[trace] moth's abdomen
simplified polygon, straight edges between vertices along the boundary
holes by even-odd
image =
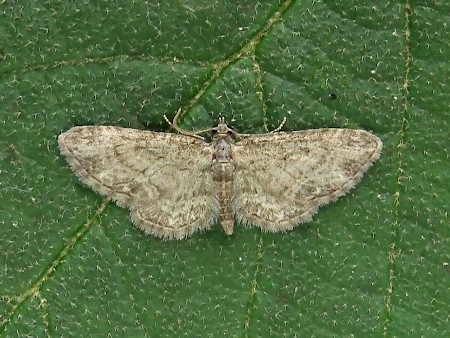
[[[233,182],[234,164],[231,157],[231,147],[229,143],[226,139],[222,138],[216,141],[215,148],[215,157],[212,164],[213,182],[214,182],[220,207],[219,220],[221,223],[226,234],[230,236],[233,232],[234,220],[232,205],[232,196]]]
[[[234,220],[232,206],[232,199],[233,177],[234,165],[231,163],[219,163],[215,162],[217,163],[213,163],[213,179],[215,186],[220,207],[219,219],[223,227],[226,234],[231,235],[233,231]]]

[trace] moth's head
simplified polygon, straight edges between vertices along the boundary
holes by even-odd
[[[214,128],[218,136],[222,136],[226,135],[230,132],[232,132],[231,128],[229,128],[225,122],[224,117],[219,117],[219,122],[216,128]]]

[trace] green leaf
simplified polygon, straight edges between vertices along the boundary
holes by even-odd
[[[0,6],[0,243],[0,333],[4,336],[40,336],[260,337],[401,336],[450,337],[448,312],[449,238],[448,203],[450,199],[449,142],[449,3],[445,1],[390,2],[304,1],[177,2],[99,1],[47,2],[1,1]],[[349,194],[321,209],[312,221],[286,233],[269,234],[236,225],[235,233],[228,238],[219,227],[183,241],[162,241],[142,233],[131,224],[128,211],[106,201],[79,182],[58,151],[56,139],[60,133],[76,125],[112,125],[158,131],[170,131],[162,115],[172,118],[178,108],[184,109],[180,122],[183,128],[195,130],[215,126],[220,115],[240,133],[259,133],[276,128],[286,116],[285,130],[331,127],[370,129],[384,141],[383,155]]]

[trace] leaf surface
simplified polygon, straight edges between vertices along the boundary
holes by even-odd
[[[0,4],[0,163],[0,333],[5,336],[186,336],[231,337],[424,336],[445,337],[450,335],[448,312],[449,238],[448,202],[450,198],[449,143],[449,4],[444,1],[389,2],[302,1],[232,2],[186,1],[165,3],[128,1],[55,3],[13,1]],[[276,128],[286,116],[285,130],[331,127],[370,129],[384,141],[383,154],[354,189],[336,202],[322,208],[312,221],[287,233],[269,234],[236,225],[234,235],[228,238],[219,227],[184,241],[161,241],[133,228],[127,211],[107,202],[79,182],[57,150],[57,135],[76,125],[111,125],[172,133],[162,114],[172,117],[180,106],[184,110],[179,123],[188,131],[215,126],[220,115],[240,133],[259,133]]]

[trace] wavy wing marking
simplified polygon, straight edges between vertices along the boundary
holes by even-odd
[[[181,135],[151,132],[125,128],[102,126],[85,126],[73,128],[59,136],[59,146],[62,154],[66,156],[68,162],[82,182],[101,194],[130,209],[133,222],[144,231],[167,239],[176,238],[181,239],[198,230],[209,228],[217,218],[219,209],[210,170],[210,166],[213,152],[208,144],[200,140]]]
[[[237,219],[246,224],[254,224],[267,231],[282,231],[291,229],[300,223],[310,220],[320,206],[330,202],[343,195],[359,181],[363,174],[380,155],[382,144],[379,138],[366,131],[347,129],[316,129],[301,131],[250,136],[237,143],[233,150],[233,154],[236,165],[234,188],[234,208]]]

